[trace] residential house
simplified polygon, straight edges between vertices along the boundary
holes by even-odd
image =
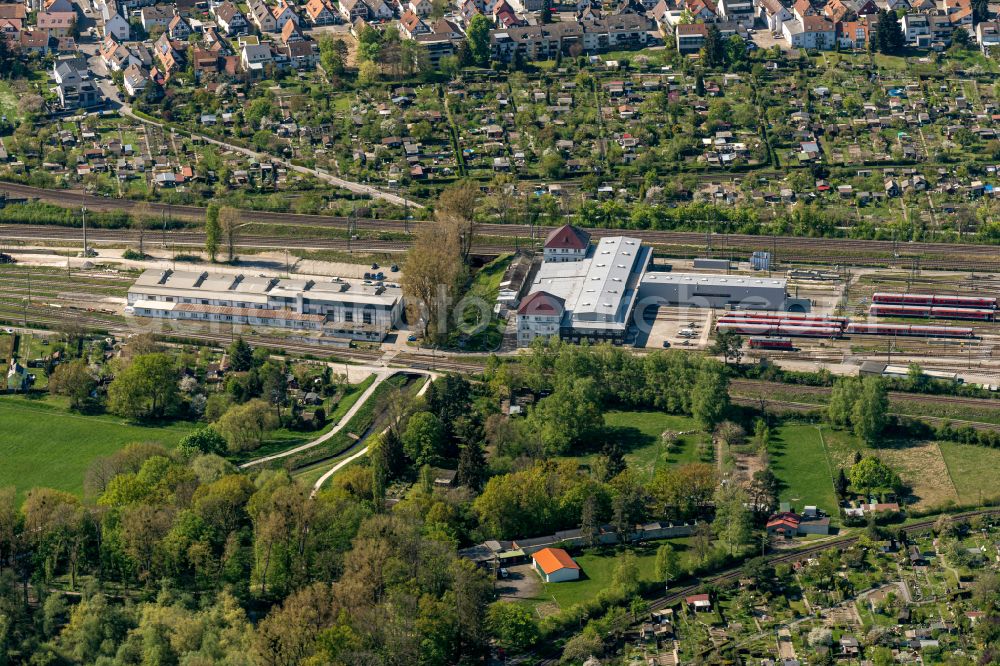
[[[60,58],[53,64],[52,71],[53,80],[58,84],[62,84],[65,80],[74,78],[85,79],[90,79],[90,71],[86,59],[79,57],[73,57],[69,58]]]
[[[352,23],[357,19],[370,20],[371,16],[369,8],[364,0],[339,0],[339,10],[344,19]]]
[[[153,5],[155,6],[145,7],[140,10],[140,19],[144,30],[149,33],[156,29],[166,29],[170,24],[173,17],[173,11],[163,5]]]
[[[316,42],[311,40],[305,41],[293,42],[277,49],[288,60],[288,66],[298,70],[307,70],[315,68],[319,61],[319,51]]]
[[[149,81],[149,73],[138,65],[133,63],[126,68],[123,73],[123,87],[126,93],[131,97],[135,97],[144,90]]]
[[[505,30],[491,30],[491,52],[494,59],[509,62],[518,54],[526,60],[554,59],[561,50],[565,54],[572,45],[579,44],[585,52],[595,53],[609,50],[641,47],[649,42],[653,22],[645,16],[628,14],[610,16],[586,23],[566,22],[512,27]]]
[[[103,33],[105,37],[110,36],[114,37],[117,41],[128,41],[130,38],[130,24],[122,14],[118,11],[117,4],[114,0],[110,0],[101,5],[101,10],[103,21]]]
[[[430,29],[419,16],[407,9],[400,18],[398,24],[398,28],[402,36],[411,40],[415,40],[418,35],[430,33]]]
[[[367,0],[367,2],[372,20],[377,20],[386,21],[392,19],[395,15],[394,11],[385,0]]]
[[[163,33],[154,44],[154,55],[160,64],[163,73],[165,78],[169,79],[173,72],[180,68],[183,55],[175,49],[166,33]]]
[[[727,21],[733,21],[752,28],[754,21],[754,7],[753,0],[719,0],[718,8],[720,17]],[[840,0],[831,0],[835,2]]]
[[[234,4],[228,0],[214,8],[214,14],[217,25],[228,35],[233,36],[247,33],[249,28],[248,22],[244,16]]]
[[[543,258],[545,262],[561,262],[580,261],[585,259],[590,247],[591,236],[587,231],[572,225],[567,224],[551,231],[546,238],[543,247]]]
[[[291,6],[284,0],[278,0],[276,6],[272,9],[272,13],[275,18],[277,29],[281,31],[288,22],[293,22],[297,28],[300,22],[300,18]]]
[[[19,49],[22,53],[32,55],[45,55],[49,50],[49,36],[47,32],[39,30],[22,30],[19,36]]]
[[[532,565],[546,583],[564,582],[579,579],[581,568],[563,548],[544,548],[532,554]]]
[[[796,0],[792,7],[792,14],[795,19],[800,22],[807,16],[811,16],[816,15],[816,11],[809,0]]]
[[[714,21],[718,18],[718,11],[716,6],[712,0],[685,0],[684,7],[692,16],[697,21],[709,22]]]
[[[995,20],[993,21],[983,21],[976,25],[976,40],[984,54],[989,55],[990,50],[1000,46],[1000,21]]]
[[[791,11],[779,0],[757,0],[758,6],[758,16],[763,19],[767,26],[769,31],[773,33],[780,33],[782,29],[782,24],[787,20],[793,18]]]
[[[70,36],[75,29],[76,19],[76,14],[72,11],[67,12],[42,12],[37,15],[36,20],[36,29],[45,33],[51,38],[59,38]]]
[[[179,14],[175,14],[170,21],[167,27],[167,33],[172,41],[186,41],[193,31],[187,19]]]
[[[43,6],[45,12],[75,12],[75,8],[73,4],[70,0],[46,0]]]
[[[857,16],[853,7],[847,0],[829,0],[822,10],[822,14],[834,23],[853,20]]]
[[[416,36],[416,40],[424,46],[428,55],[429,64],[434,68],[438,67],[442,58],[454,55],[456,51],[456,46],[463,38],[463,34],[455,23],[442,17],[429,26],[430,32]]]
[[[682,55],[686,55],[700,52],[704,45],[708,30],[708,25],[701,23],[683,24],[677,25],[675,34],[676,50]]]
[[[90,78],[86,69],[80,71],[72,64],[65,61],[56,65],[59,75],[59,81],[56,90],[61,108],[65,110],[85,109],[99,105],[102,101],[98,89]]]
[[[287,45],[291,43],[304,41],[305,37],[299,29],[295,21],[290,20],[286,20],[281,30],[281,35],[280,37],[282,44]]]
[[[336,9],[329,0],[309,0],[305,6],[305,11],[307,19],[312,25],[329,25],[337,22]]]
[[[249,18],[252,23],[257,26],[258,30],[263,33],[272,33],[278,30],[276,19],[270,7],[265,0],[255,0],[249,6]]]
[[[839,46],[844,49],[848,49],[863,50],[867,49],[870,42],[869,36],[868,25],[864,19],[858,21],[842,22],[837,24],[837,37]]]
[[[836,29],[834,24],[825,17],[814,15],[804,15],[801,20],[794,20],[783,22],[782,32],[786,41],[790,47],[823,50],[829,50],[834,48],[836,44]]]
[[[271,50],[269,46],[261,44],[244,44],[240,53],[240,64],[243,70],[254,76],[258,76],[263,75],[265,67],[272,62],[273,58]]]
[[[19,41],[20,33],[23,27],[23,21],[16,19],[0,18],[0,38],[7,42],[7,44],[15,44]]]
[[[901,29],[907,43],[924,48],[930,45],[931,39],[930,18],[927,14],[911,13],[907,13],[902,17],[901,24]]]
[[[409,0],[406,5],[407,9],[422,18],[428,17],[433,11],[433,5],[430,0]]]

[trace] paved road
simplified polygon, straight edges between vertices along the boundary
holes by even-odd
[[[327,441],[341,430],[353,417],[375,391],[380,384],[392,374],[395,374],[396,370],[389,372],[386,368],[376,373],[376,379],[344,415],[336,425],[327,432],[315,439],[292,449],[276,454],[255,459],[239,465],[241,469],[245,469],[275,460],[290,456],[305,450],[313,448]]]

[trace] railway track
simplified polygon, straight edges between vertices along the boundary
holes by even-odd
[[[756,249],[770,249],[783,261],[809,261],[834,264],[857,264],[860,257],[873,265],[918,265],[923,268],[955,269],[959,265],[964,270],[1000,271],[1000,248],[991,245],[918,242],[907,243],[839,238],[808,238],[719,233],[623,229],[589,229],[594,237],[629,234],[658,247],[687,248],[688,254],[741,253]],[[357,219],[343,217],[260,211],[245,211],[245,217],[256,223],[349,230],[357,232],[379,232],[412,233],[423,222],[404,220]],[[0,189],[11,195],[72,207],[85,206],[92,210],[130,211],[136,202],[94,196],[71,190],[47,190],[11,183],[2,183]],[[486,237],[527,239],[539,242],[553,227],[516,224],[484,224],[478,226],[478,233]],[[173,218],[200,221],[204,219],[205,209],[201,207],[150,203],[153,211]],[[254,242],[268,243],[267,247],[289,247],[287,238],[253,237]],[[721,223],[706,223],[718,228]]]
[[[743,576],[743,568],[733,568],[715,575],[695,580],[684,586],[649,601],[648,611],[653,612],[673,606],[681,602],[688,596],[708,586],[724,587],[736,582]],[[770,565],[788,564],[805,560],[832,548],[843,549],[856,543],[861,536],[849,536],[798,549],[788,553],[776,554],[766,557]],[[992,508],[960,513],[948,517],[949,522],[958,522],[979,516],[1000,514],[1000,509]],[[937,521],[937,517],[904,526],[908,534],[927,532],[932,529]],[[560,658],[548,657],[535,662],[540,666],[555,666],[560,663]],[[643,619],[632,622],[633,626],[645,620],[645,613]]]

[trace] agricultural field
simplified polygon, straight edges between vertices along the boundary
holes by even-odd
[[[109,455],[130,442],[157,443],[170,448],[193,429],[193,425],[183,422],[162,426],[136,426],[110,416],[83,416],[71,413],[61,399],[12,396],[0,396],[0,461],[0,486],[14,486],[21,495],[32,487],[50,487],[77,494],[82,493],[84,474],[92,459]]]

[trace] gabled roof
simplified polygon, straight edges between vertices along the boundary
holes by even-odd
[[[797,529],[802,520],[797,514],[790,512],[783,512],[771,516],[766,524],[768,528],[776,526],[785,526],[792,527]]]
[[[546,240],[543,246],[547,249],[553,248],[557,249],[562,248],[580,250],[586,249],[589,245],[590,241],[590,234],[574,226],[568,224],[551,231]]]
[[[531,294],[522,301],[517,312],[520,315],[528,315],[561,316],[565,309],[565,300],[548,292],[543,291],[539,291]]]
[[[565,550],[557,548],[543,548],[532,555],[537,566],[546,574],[550,574],[563,569],[580,569],[579,565],[575,562]]]

